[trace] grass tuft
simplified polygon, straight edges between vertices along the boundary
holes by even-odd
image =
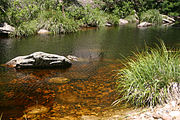
[[[159,11],[155,9],[150,9],[152,10],[149,10],[145,12],[142,13],[140,17],[142,23],[143,22],[148,22],[156,24],[156,25],[161,24],[162,24],[163,20],[162,22],[162,16],[159,12]]]
[[[118,82],[118,86],[117,87],[120,94],[121,98],[117,100],[112,104],[116,105],[120,102],[124,102],[124,101],[132,105],[139,107],[151,106],[155,106],[158,104],[162,104],[166,102],[168,102],[168,98],[173,98],[174,94],[172,93],[180,94],[180,85],[179,87],[180,79],[180,52],[179,50],[175,51],[169,50],[168,51],[164,44],[165,43],[161,43],[161,47],[156,46],[158,47],[156,49],[150,48],[147,47],[146,50],[141,53],[135,54],[135,59],[133,58],[127,59],[127,63],[125,63],[125,68],[118,71],[117,78]]]

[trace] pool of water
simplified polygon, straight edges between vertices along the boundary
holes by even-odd
[[[122,68],[121,60],[134,54],[131,53],[144,48],[145,44],[152,46],[160,40],[163,40],[168,47],[175,48],[180,48],[180,29],[177,27],[153,27],[145,29],[139,29],[132,25],[128,25],[126,26],[114,27],[97,29],[95,28],[65,35],[58,35],[54,36],[48,35],[39,35],[26,38],[0,38],[0,64],[4,64],[9,60],[17,56],[30,54],[34,52],[41,51],[65,56],[70,55],[76,56],[82,59],[78,62],[73,62],[72,67],[64,70],[54,69],[39,69],[17,70],[0,66],[0,114],[3,113],[3,119],[15,119],[19,118],[22,119],[28,108],[37,105],[42,105],[50,109],[46,112],[41,114],[40,119],[50,119],[53,117],[63,118],[71,115],[74,118],[78,118],[83,115],[98,115],[109,109],[112,103],[118,96],[115,90],[115,81],[114,77],[116,70]],[[66,83],[50,83],[49,80],[55,77],[66,78],[70,80]]]

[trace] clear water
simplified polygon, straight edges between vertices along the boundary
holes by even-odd
[[[114,89],[115,87],[115,80],[113,79],[114,71],[121,68],[120,60],[130,55],[138,50],[143,50],[145,43],[152,47],[156,42],[158,45],[158,40],[163,40],[168,47],[175,48],[180,48],[180,28],[176,27],[155,27],[144,29],[139,29],[132,25],[131,25],[117,27],[96,29],[94,28],[78,32],[65,35],[58,35],[54,36],[46,35],[39,35],[26,38],[0,38],[0,64],[4,64],[9,60],[17,56],[30,54],[37,51],[41,51],[56,54],[67,56],[68,55],[72,55],[81,58],[81,62],[74,62],[71,68],[65,70],[53,69],[47,69],[35,70],[31,69],[25,70],[17,70],[0,66],[0,114],[3,113],[3,119],[14,119],[22,117],[28,107],[35,105],[43,105],[51,109],[47,113],[43,113],[42,119],[47,119],[52,116],[55,116],[61,118],[68,116],[72,116],[77,118],[83,115],[96,115],[108,109],[113,101],[118,97]],[[48,82],[49,78],[62,77],[68,78],[70,82],[62,84],[53,84]]]

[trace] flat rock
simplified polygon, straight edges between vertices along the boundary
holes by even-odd
[[[53,83],[61,84],[62,83],[66,83],[70,81],[68,78],[60,77],[54,77],[56,78],[52,78],[48,80],[48,82]]]
[[[70,60],[63,56],[55,55],[57,54],[52,54],[41,52],[36,52],[29,55],[23,56],[21,56],[17,57],[13,59],[6,63],[7,66],[17,68],[55,68],[53,67],[60,68],[65,68],[70,67],[72,63],[71,62]]]
[[[46,107],[42,105],[34,105],[34,106],[27,108],[25,111],[26,114],[40,114],[45,113],[49,111],[49,108]]]
[[[45,29],[40,29],[38,32],[38,34],[50,34],[50,31],[49,31]]]
[[[137,26],[140,27],[147,27],[152,26],[152,23],[144,22],[141,23]]]

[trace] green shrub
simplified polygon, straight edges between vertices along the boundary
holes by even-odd
[[[31,20],[33,21],[24,22],[19,25],[19,26],[15,28],[15,31],[10,34],[10,36],[14,37],[17,36],[21,36],[19,37],[23,36],[27,36],[32,35],[37,33],[38,29],[37,25],[38,27],[38,23],[37,20]]]
[[[79,20],[81,22],[82,26],[87,26],[85,25],[92,26],[97,26],[95,27],[101,26],[105,26],[105,25],[107,22],[107,14],[101,10],[100,10],[97,8],[92,8],[91,6],[81,7],[72,6],[67,9],[66,10],[66,11],[69,17],[70,16],[72,18],[76,19],[74,20]]]
[[[39,17],[37,19],[39,22],[38,28],[43,28],[49,30],[53,33],[55,34],[60,33],[74,32],[78,30],[79,26],[78,22],[76,22],[72,17],[71,19],[65,16],[64,16],[62,12],[58,10],[54,11],[56,10],[51,10],[49,11],[43,11],[38,15]]]
[[[162,24],[162,17],[158,10],[152,9],[150,10],[149,10],[145,12],[142,13],[140,17],[140,20],[143,21],[144,21],[156,24],[156,25],[161,24]]]
[[[125,21],[126,20],[131,23],[136,23],[139,19],[137,15],[127,15],[129,16],[125,17]]]
[[[113,14],[106,15],[108,16],[107,20],[109,24],[110,23],[114,25],[118,25],[119,23],[119,19],[121,19],[117,16]]]
[[[105,26],[106,22],[107,22],[107,18],[104,12],[99,10],[100,9],[95,8],[97,9],[94,9],[90,7],[87,6],[87,8],[86,6],[83,12],[83,16],[84,15],[82,19],[82,21],[85,25],[94,26]]]
[[[131,105],[140,106],[153,106],[167,102],[167,99],[171,96],[169,96],[172,91],[173,91],[172,84],[175,83],[180,83],[180,52],[179,50],[175,51],[168,51],[163,43],[162,44],[162,48],[158,47],[157,49],[147,48],[144,52],[137,54],[135,54],[135,58],[132,58],[128,59],[127,63],[125,63],[125,68],[118,71],[117,77],[118,81],[118,91],[120,94],[121,98],[114,102],[113,104],[116,104],[120,102],[125,101]]]
[[[14,0],[16,1],[11,2],[10,6],[7,11],[6,14],[8,18],[7,21],[8,23],[14,26],[18,26],[24,22],[30,21],[31,20],[35,18],[36,17],[39,10],[38,6],[36,4],[30,3],[28,2],[30,1],[24,1],[22,2],[18,1]]]

